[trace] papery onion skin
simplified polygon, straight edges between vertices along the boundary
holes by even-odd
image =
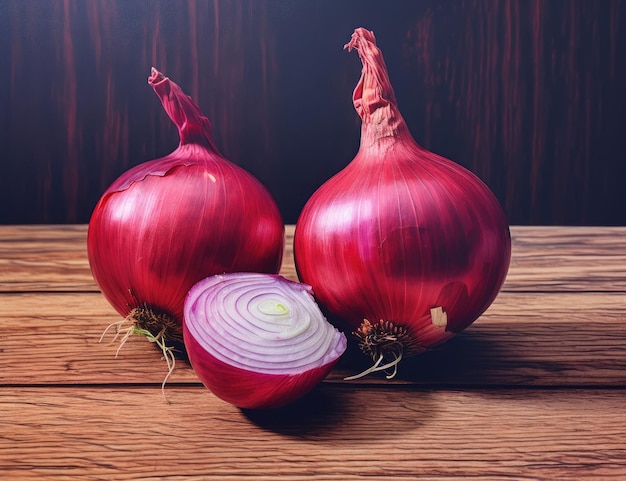
[[[179,130],[180,144],[174,152],[162,158],[142,163],[122,174],[104,193],[94,210],[89,224],[87,246],[91,271],[104,296],[122,316],[133,316],[136,309],[153,311],[168,319],[168,330],[164,335],[181,342],[184,300],[190,288],[201,279],[220,272],[247,271],[277,273],[280,268],[284,246],[284,226],[278,209],[270,194],[260,182],[245,170],[224,158],[218,151],[212,139],[210,122],[179,86],[153,68],[148,80],[168,114]],[[164,326],[158,320],[153,325],[139,326],[157,336]]]
[[[296,268],[301,281],[312,286],[317,299],[332,317],[355,331],[363,349],[375,358],[381,354],[388,357],[416,354],[440,344],[473,323],[495,299],[505,279],[510,262],[511,244],[508,223],[496,198],[486,185],[472,173],[451,161],[426,150],[416,143],[398,109],[385,64],[372,32],[358,28],[346,48],[357,50],[363,63],[362,74],[353,96],[354,105],[362,120],[361,143],[358,153],[350,164],[320,187],[307,202],[296,224],[294,246]],[[365,337],[381,338],[381,331],[372,336],[372,326],[406,329],[390,354],[362,344]],[[443,311],[445,325],[433,318],[432,309]],[[396,334],[382,332],[392,339]]]
[[[268,409],[282,407],[300,398],[309,392],[327,376],[345,350],[347,343],[346,336],[327,322],[310,293],[310,287],[289,280],[281,276],[249,273],[233,273],[213,276],[197,283],[190,291],[186,300],[183,334],[190,363],[201,381],[217,397],[240,408],[253,409]],[[266,315],[258,309],[259,300],[279,303],[284,309],[284,314]]]

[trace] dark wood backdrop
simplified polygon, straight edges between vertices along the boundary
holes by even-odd
[[[169,153],[177,144],[177,135],[146,80],[152,66],[156,66],[194,97],[214,125],[217,143],[227,157],[251,171],[271,190],[287,223],[294,223],[309,194],[352,159],[359,143],[359,122],[351,103],[351,92],[361,73],[358,55],[341,50],[356,26],[374,30],[385,56],[400,107],[418,143],[465,166],[480,176],[498,196],[512,224],[626,224],[625,154],[624,114],[626,110],[626,3],[621,0],[135,0],[0,0],[0,223],[46,223],[87,222],[97,199],[110,182],[130,166]]]

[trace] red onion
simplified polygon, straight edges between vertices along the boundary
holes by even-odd
[[[424,351],[445,341],[474,322],[494,300],[507,274],[511,248],[508,224],[496,198],[484,183],[466,169],[419,146],[413,138],[399,111],[383,58],[372,32],[358,28],[345,48],[357,50],[363,64],[362,74],[353,95],[354,106],[362,120],[361,143],[358,153],[349,165],[319,188],[306,204],[296,224],[294,250],[297,271],[301,281],[312,286],[318,301],[330,313],[353,329],[363,351],[373,357],[375,365],[371,370],[393,370],[388,377],[395,375],[400,358]]]
[[[199,282],[191,289],[185,302],[184,341],[192,367],[202,382],[218,397],[241,408],[272,408],[286,405],[307,393],[328,374],[346,348],[347,341],[344,335],[327,322],[313,298],[310,287],[276,275],[249,273],[232,273],[213,276]]]
[[[201,279],[217,273],[240,271],[277,273],[280,268],[284,245],[284,227],[278,208],[269,193],[257,179],[240,167],[226,160],[218,151],[212,138],[210,122],[179,86],[153,68],[148,82],[154,89],[168,115],[178,128],[181,141],[177,149],[165,157],[140,164],[121,175],[105,192],[93,211],[88,230],[88,256],[93,276],[106,298],[117,311],[133,324],[128,333],[137,332],[145,334],[165,350],[169,343],[182,342],[182,327],[184,300],[190,288]]]

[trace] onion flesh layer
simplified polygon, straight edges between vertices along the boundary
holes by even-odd
[[[252,273],[233,273],[213,276],[198,282],[190,291],[185,302],[184,339],[191,364],[202,382],[218,397],[241,408],[267,408],[285,405],[306,394],[327,375],[345,350],[347,342],[345,336],[327,321],[316,304],[308,286],[288,280],[281,276]]]

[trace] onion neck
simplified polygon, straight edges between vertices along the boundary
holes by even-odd
[[[394,143],[398,140],[410,139],[414,142],[406,124],[398,108],[395,96],[381,51],[376,45],[374,33],[363,28],[358,28],[354,32],[349,43],[343,47],[349,50],[356,49],[362,62],[363,67],[360,79],[353,93],[353,104],[362,121],[361,140],[361,148],[368,148],[381,144]]]
[[[180,140],[180,146],[191,144],[198,144],[218,154],[220,154],[213,140],[212,133],[212,127],[208,118],[204,116],[199,108],[188,95],[187,96],[179,86],[153,67],[148,82],[153,88],[169,117],[178,129]]]

